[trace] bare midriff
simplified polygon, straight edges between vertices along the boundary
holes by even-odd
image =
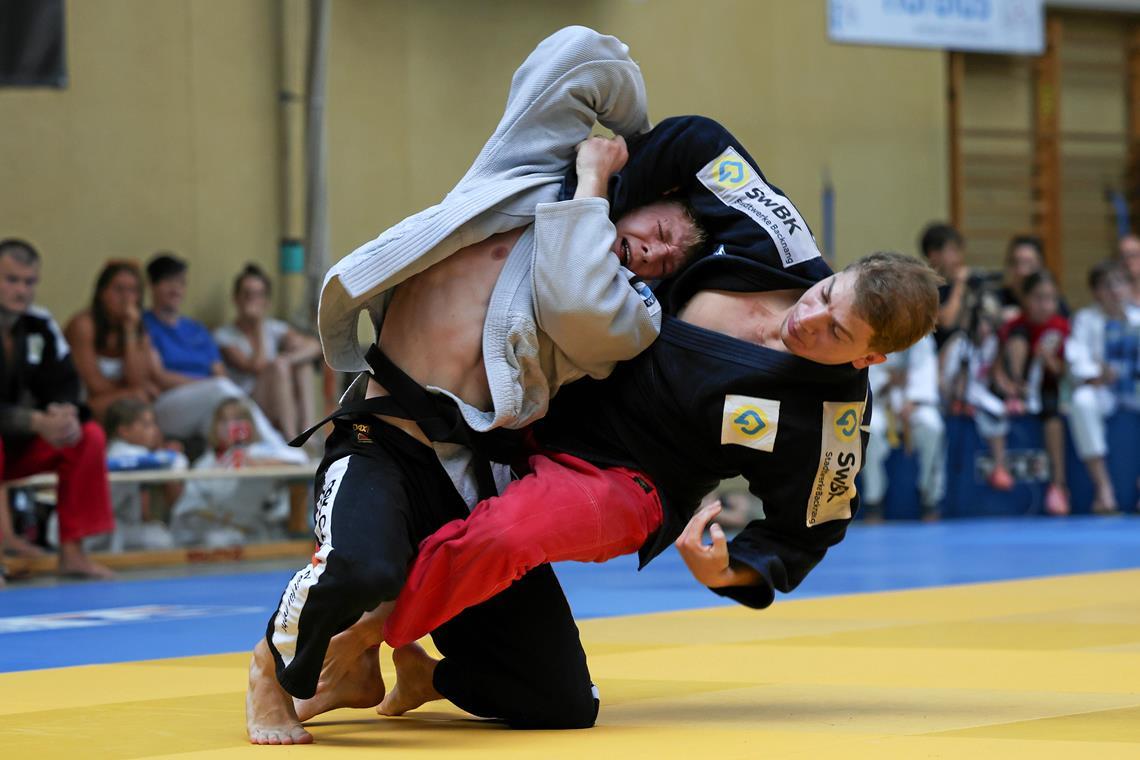
[[[466,247],[397,286],[385,314],[379,344],[389,358],[408,375],[421,385],[446,389],[470,405],[485,410],[491,410],[492,400],[483,359],[482,338],[490,297],[507,258],[524,229],[519,228],[494,235],[478,243]],[[426,444],[427,438],[413,421],[381,416],[383,420],[401,429]],[[370,379],[367,392],[369,398],[389,394],[380,384]]]

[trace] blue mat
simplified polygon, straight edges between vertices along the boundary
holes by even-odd
[[[77,583],[43,588],[11,588],[0,592],[0,672],[230,652],[249,650],[261,634],[291,571],[241,573],[157,580]],[[1133,517],[1104,518],[959,520],[932,525],[913,523],[853,526],[844,542],[835,548],[792,597],[824,596],[1140,567],[1140,520]],[[599,617],[707,607],[727,602],[694,583],[677,554],[671,550],[639,574],[632,556],[601,565],[561,564],[557,571],[578,617]]]

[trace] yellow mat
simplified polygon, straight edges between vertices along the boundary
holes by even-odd
[[[585,621],[580,625],[603,702],[598,727],[582,732],[519,732],[471,719],[439,702],[401,719],[382,718],[367,710],[340,710],[309,724],[318,744],[301,747],[252,747],[244,743],[243,714],[246,654],[238,654],[0,674],[0,756],[7,759],[298,756],[309,758],[375,756],[533,758],[969,758],[1140,759],[1140,570],[914,591],[780,602],[766,613],[730,608]]]

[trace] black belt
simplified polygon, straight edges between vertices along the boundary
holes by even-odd
[[[390,395],[346,403],[290,441],[291,446],[300,447],[323,425],[335,419],[362,414],[376,414],[414,421],[430,441],[458,444],[471,449],[473,456],[472,461],[479,499],[487,499],[498,494],[488,458],[475,438],[475,434],[467,425],[457,405],[448,397],[430,392],[406,374],[389,359],[377,345],[373,344],[366,353],[365,358],[371,369],[371,377],[384,387]]]

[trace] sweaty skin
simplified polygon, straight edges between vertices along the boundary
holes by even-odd
[[[524,230],[520,228],[491,236],[483,241],[464,248],[398,286],[385,314],[379,344],[391,360],[419,384],[446,388],[472,406],[486,410],[491,408],[492,400],[483,360],[482,340],[484,324],[492,291],[509,254]],[[380,417],[426,444],[428,440],[413,421]],[[370,380],[367,397],[387,395],[387,391],[374,380]],[[424,350],[425,346],[446,347],[446,350]]]

